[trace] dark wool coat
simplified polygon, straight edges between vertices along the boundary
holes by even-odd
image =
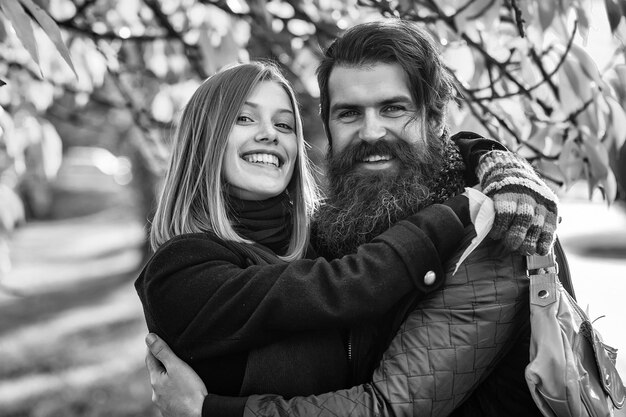
[[[175,237],[160,247],[144,268],[134,285],[142,302],[149,330],[160,335],[178,355],[196,370],[212,393],[235,396],[271,392],[299,395],[323,392],[345,386],[345,357],[343,339],[339,329],[350,327],[359,321],[381,316],[408,293],[424,295],[439,287],[444,275],[441,259],[447,259],[457,247],[464,233],[463,226],[452,210],[444,205],[434,205],[398,223],[368,244],[361,246],[356,254],[330,261],[320,258],[260,266],[231,243],[225,242],[210,234],[192,234]],[[424,285],[424,275],[433,270],[437,278],[434,285]],[[305,353],[291,356],[289,361],[277,354],[301,350]],[[269,376],[264,369],[276,371]]]

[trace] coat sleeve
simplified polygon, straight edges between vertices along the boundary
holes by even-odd
[[[499,244],[492,242],[462,266],[463,270],[448,279],[442,289],[430,295],[414,310],[410,313],[396,334],[373,375],[371,382],[347,389],[308,397],[295,397],[288,400],[276,395],[258,395],[248,397],[243,416],[248,417],[356,416],[360,417],[411,416],[415,417],[434,416],[447,416],[471,394],[518,341],[529,319],[528,300],[528,280],[525,275],[522,257],[505,254]],[[524,374],[508,376],[522,387],[526,387]],[[208,397],[207,404],[214,402]]]
[[[382,315],[405,294],[415,290],[424,294],[440,286],[444,276],[441,259],[447,258],[458,245],[463,235],[463,226],[449,206],[433,205],[406,220],[401,221],[369,243],[361,246],[355,254],[331,261],[320,258],[313,260],[304,259],[288,263],[242,267],[240,257],[229,248],[201,235],[193,235],[164,245],[143,270],[135,285],[143,305],[149,328],[162,336],[184,360],[195,360],[244,351],[275,340],[286,332],[345,327],[361,319]],[[437,281],[432,285],[424,284],[424,275],[431,270],[436,273]]]

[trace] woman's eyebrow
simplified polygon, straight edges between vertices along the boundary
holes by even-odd
[[[253,108],[255,109],[259,109],[257,108],[262,107],[262,105],[257,103],[246,101],[245,103],[244,101],[244,106],[248,106]],[[294,114],[293,110],[286,108],[280,108],[276,110],[279,113],[288,113],[292,115]]]

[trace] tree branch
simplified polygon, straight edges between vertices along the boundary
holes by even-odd
[[[509,98],[519,95],[525,95],[532,99],[530,93],[548,81],[556,74],[563,64],[572,46],[576,31],[576,25],[575,25],[565,50],[554,69],[549,73],[543,73],[544,78],[536,84],[529,87],[525,87],[517,84],[518,90],[508,94],[479,97],[474,97],[478,101],[490,101]],[[489,88],[490,87],[486,87],[481,89],[467,90],[476,93]],[[510,76],[506,71],[501,71],[502,75],[511,80]],[[541,65],[541,69],[546,70]]]
[[[93,29],[81,26],[75,23],[72,19],[67,19],[69,20],[57,21],[58,26],[67,30],[85,35],[93,40],[113,40],[143,42],[148,42],[165,39],[174,39],[175,37],[168,33],[153,35],[132,35],[125,37],[123,37],[116,33],[111,31],[105,32],[95,32]]]
[[[510,6],[513,10],[514,14],[514,19],[516,23],[517,28],[521,38],[525,38],[525,30],[524,28],[525,20],[523,17],[522,11],[517,2],[517,0],[511,0],[511,2]]]
[[[171,37],[177,39],[185,48],[187,53],[185,54],[189,63],[199,78],[204,79],[208,77],[208,75],[201,61],[200,57],[202,56],[198,46],[187,43],[184,39],[181,33],[178,32],[172,25],[167,15],[162,10],[157,0],[144,0],[145,4],[151,9],[159,23]]]

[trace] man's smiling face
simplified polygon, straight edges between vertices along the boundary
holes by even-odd
[[[401,162],[391,150],[394,143],[405,142],[418,149],[425,147],[425,138],[424,124],[410,91],[407,77],[400,64],[390,63],[375,63],[371,65],[353,66],[338,66],[332,70],[329,79],[330,110],[328,123],[333,145],[332,149],[333,155],[338,155],[350,148],[363,149],[356,153],[353,169],[361,172],[392,173],[398,172]],[[384,146],[377,146],[387,141],[391,146],[386,151]]]
[[[328,186],[327,203],[320,208],[316,218],[318,239],[330,253],[341,255],[355,252],[357,247],[386,230],[394,223],[431,203],[431,186],[439,175],[444,161],[443,154],[444,140],[440,137],[425,133],[422,113],[415,104],[406,75],[399,64],[375,63],[356,66],[338,66],[333,69],[329,78],[329,93],[330,111],[328,125],[332,140],[332,147],[327,156],[328,168]]]

